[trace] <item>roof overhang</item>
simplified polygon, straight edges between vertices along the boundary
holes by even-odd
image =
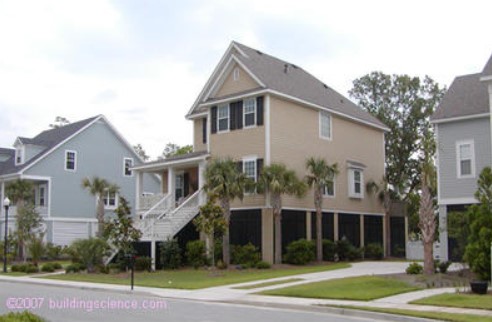
[[[198,165],[199,163],[208,159],[211,154],[207,153],[196,156],[192,156],[188,158],[170,159],[165,159],[148,163],[133,167],[130,169],[139,172],[152,172],[164,170],[171,168],[178,167]]]
[[[492,79],[492,75],[488,75],[490,76],[484,76],[480,78],[480,81],[491,81]]]
[[[460,116],[448,118],[433,120],[431,120],[431,123],[434,124],[438,124],[454,122],[468,120],[483,118],[490,117],[490,113],[482,113],[480,114],[468,115],[464,116]]]

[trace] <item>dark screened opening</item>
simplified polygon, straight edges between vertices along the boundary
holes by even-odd
[[[282,247],[284,253],[287,246],[292,242],[297,240],[306,238],[306,212],[302,211],[282,210],[282,222],[281,226],[282,236]]]
[[[342,239],[344,237],[349,241],[356,247],[360,247],[360,215],[343,214],[339,214],[338,220],[339,222],[339,239]]]
[[[383,216],[378,216],[364,215],[364,244],[367,245],[374,243],[378,244],[383,246]]]
[[[391,246],[390,248],[391,252],[391,256],[400,257],[405,257],[405,217],[390,217],[390,236]]]
[[[334,215],[333,213],[329,213],[323,212],[322,215],[322,238],[325,239],[334,240]],[[316,238],[316,212],[312,212],[311,215],[311,235],[313,240],[317,239]]]
[[[232,211],[231,215],[230,226],[230,245],[245,245],[250,242],[254,245],[261,251],[262,232],[261,225],[261,209],[255,209],[251,210],[246,210]]]

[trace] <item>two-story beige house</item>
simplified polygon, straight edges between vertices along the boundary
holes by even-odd
[[[145,164],[134,168],[137,175],[138,208],[142,219],[140,223],[146,239],[152,242],[151,252],[156,252],[155,241],[184,234],[190,236],[191,228],[183,229],[198,212],[198,206],[204,202],[203,185],[203,172],[209,159],[230,157],[242,163],[242,169],[248,177],[256,181],[263,166],[273,163],[283,163],[302,179],[307,173],[305,165],[309,156],[322,157],[330,163],[338,163],[339,172],[332,184],[326,187],[324,197],[323,238],[335,240],[345,237],[358,247],[375,242],[383,244],[384,228],[383,222],[384,212],[378,198],[366,192],[366,183],[372,180],[379,182],[384,174],[384,134],[388,128],[378,120],[301,68],[236,42],[232,42],[186,116],[194,125],[194,150],[191,154]],[[251,242],[261,249],[264,260],[272,262],[274,237],[272,209],[264,195],[254,193],[246,195],[243,201],[235,200],[233,204],[230,231],[231,244],[244,244]],[[282,247],[297,239],[314,237],[314,205],[313,190],[302,198],[283,196],[282,227]],[[162,177],[162,195],[144,195],[142,188],[143,173],[153,172]]]

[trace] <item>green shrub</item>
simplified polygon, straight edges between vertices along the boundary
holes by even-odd
[[[261,259],[261,255],[258,250],[258,248],[251,243],[242,246],[240,245],[231,245],[231,264],[237,264],[242,265],[246,267],[254,267]]]
[[[178,240],[167,240],[161,244],[161,262],[164,269],[177,269],[182,265],[181,250],[177,241]]]
[[[423,272],[423,266],[418,263],[414,262],[407,267],[406,272],[408,274],[415,275],[424,273]]]
[[[32,264],[15,264],[11,266],[11,271],[14,272],[21,272],[30,274],[31,273],[35,273],[39,272],[39,268],[36,266]]]
[[[335,249],[339,260],[342,261],[348,260],[348,254],[351,248],[351,247],[355,247],[345,238],[343,238],[335,242]]]
[[[24,312],[11,312],[5,315],[0,316],[0,322],[45,322],[45,320],[38,316],[31,313],[27,311],[22,311]]]
[[[216,263],[216,267],[221,270],[226,269],[227,267],[227,266],[220,258]]]
[[[61,264],[57,262],[53,262],[55,263],[52,263],[55,270],[61,269],[63,268]]]
[[[12,264],[14,265],[11,265],[11,272],[22,272],[21,267],[21,265],[16,264]]]
[[[43,272],[54,272],[55,270],[55,268],[53,264],[51,263],[47,263],[42,265],[41,270]]]
[[[255,267],[258,269],[267,269],[271,268],[271,264],[265,261],[261,261],[257,262]]]
[[[32,264],[28,264],[25,269],[25,273],[29,274],[33,273],[37,273],[39,272],[39,268],[36,266]]]
[[[60,245],[54,245],[53,243],[49,242],[45,245],[45,254],[47,259],[52,260],[58,260],[61,258],[63,249]]]
[[[379,244],[375,243],[370,243],[364,247],[364,257],[370,259],[379,260],[383,259],[384,255],[384,253],[383,246]]]
[[[66,273],[77,273],[81,271],[86,269],[86,267],[82,264],[78,263],[74,263],[69,265],[65,268]]]
[[[354,246],[351,246],[348,251],[347,256],[347,260],[352,261],[359,260],[362,258],[363,254],[363,250],[362,248],[358,248]]]
[[[323,242],[323,260],[326,261],[334,261],[335,259],[335,255],[336,251],[335,247],[335,243],[331,240],[324,239]]]
[[[146,256],[142,257],[137,257],[135,260],[135,270],[138,271],[148,271],[150,272],[152,268],[152,259],[149,257]]]
[[[296,265],[304,265],[315,260],[315,245],[314,241],[309,241],[304,239],[300,239],[291,243],[287,247],[287,251],[285,257],[285,262]]]
[[[449,266],[453,263],[450,261],[445,261],[443,262],[439,262],[438,267],[440,273],[445,274],[447,273]]]
[[[97,266],[103,264],[103,257],[108,254],[109,246],[105,240],[98,238],[90,238],[88,239],[83,239],[74,241],[69,248],[69,252],[72,257],[72,261],[80,263],[87,267],[88,272],[94,272]]]
[[[186,244],[186,252],[185,254],[188,265],[190,265],[197,269],[200,267],[205,266],[207,262],[206,251],[206,246],[204,241],[198,240],[190,241]]]

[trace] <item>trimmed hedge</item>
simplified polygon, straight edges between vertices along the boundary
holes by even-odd
[[[309,241],[304,239],[300,239],[291,243],[287,247],[287,251],[284,259],[287,263],[295,265],[304,265],[315,260],[315,245],[314,241]]]

